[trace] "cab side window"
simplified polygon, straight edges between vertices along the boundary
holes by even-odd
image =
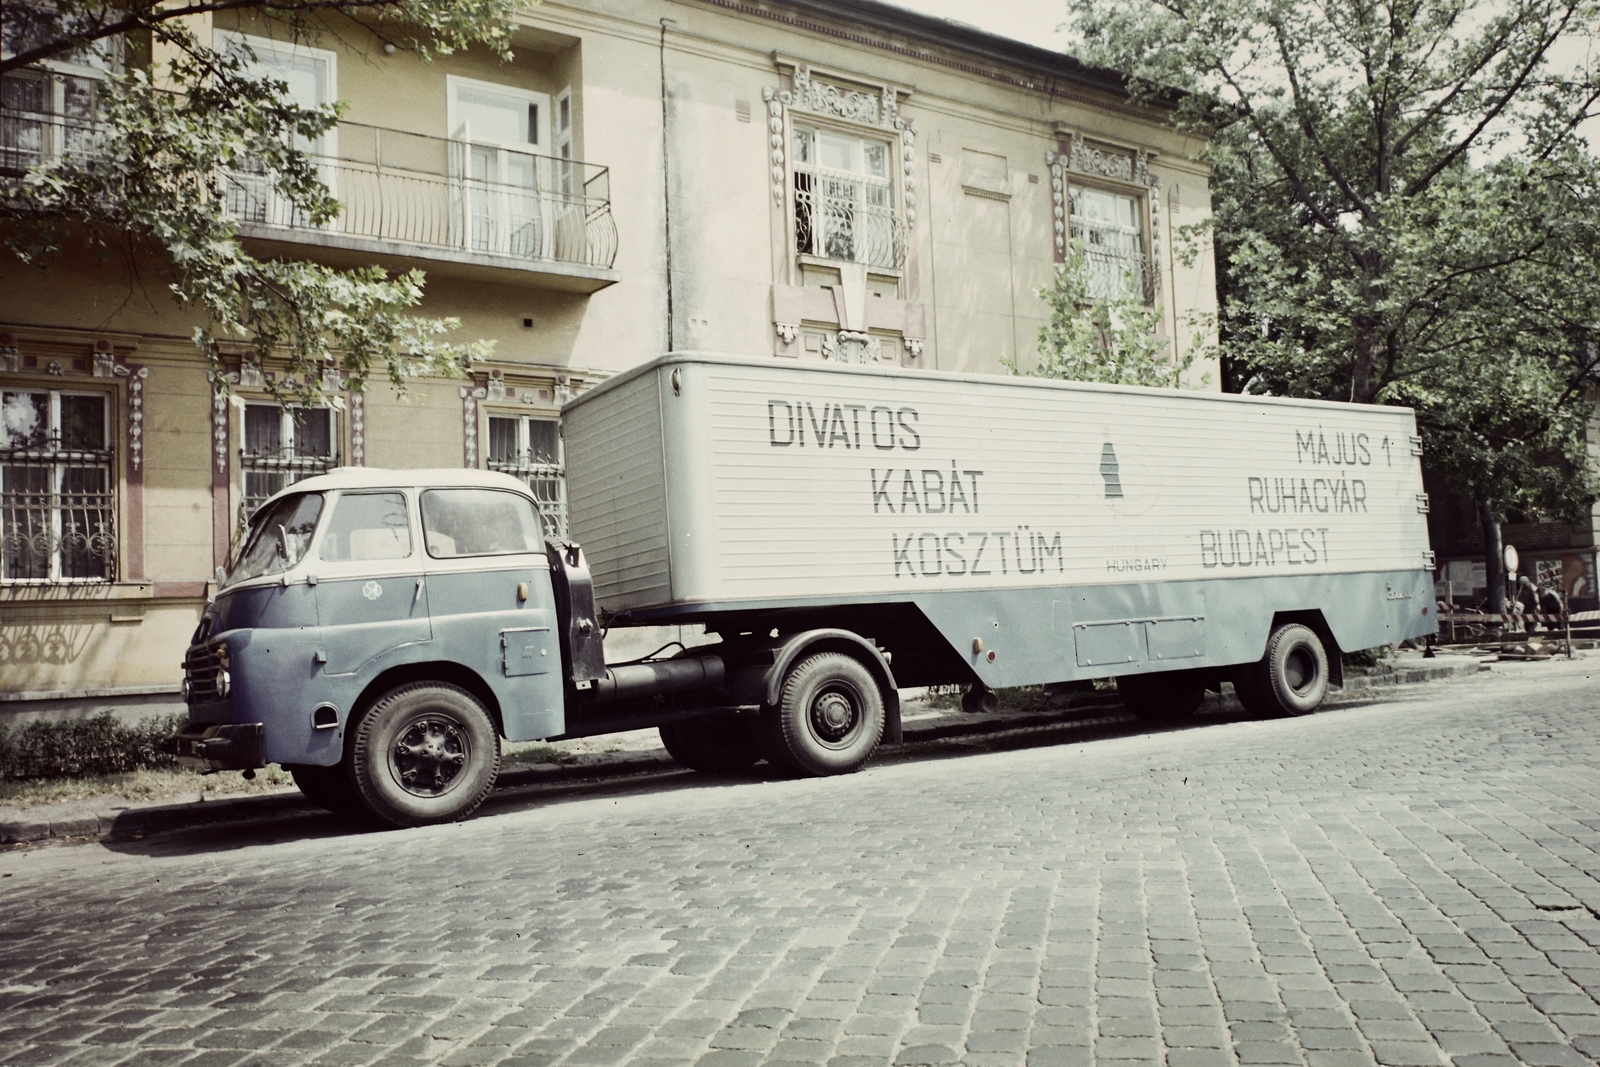
[[[531,501],[514,493],[485,489],[435,489],[423,493],[421,505],[426,546],[430,555],[438,558],[544,552],[543,535],[540,520]]]
[[[376,561],[408,558],[412,553],[412,540],[406,499],[403,493],[362,493],[344,495],[338,500],[324,534],[319,556],[325,561]]]

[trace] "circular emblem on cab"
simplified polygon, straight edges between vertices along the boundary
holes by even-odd
[[[362,595],[371,602],[382,596],[383,592],[383,588],[379,582],[375,581],[367,581],[362,588]]]

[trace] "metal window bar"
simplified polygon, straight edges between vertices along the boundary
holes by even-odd
[[[555,421],[517,416],[494,415],[489,418],[489,469],[512,476],[532,490],[549,537],[567,536],[567,491],[566,468],[562,455],[560,429]]]
[[[796,248],[799,253],[892,269],[902,268],[905,260],[905,227],[895,210],[888,181],[850,172],[797,164],[794,177]]]
[[[281,451],[253,451],[241,448],[241,466],[245,483],[245,494],[241,518],[245,520],[265,501],[290,484],[328,471],[339,465],[337,455],[320,456],[285,454]]]
[[[243,447],[240,452],[244,489],[240,518],[241,530],[254,510],[276,493],[294,482],[325,472],[338,465],[337,422],[330,409],[281,408],[274,404],[246,404]]]
[[[563,539],[567,534],[567,512],[564,465],[536,462],[525,453],[519,453],[516,457],[488,459],[488,469],[511,475],[524,483],[532,491],[538,509],[545,522],[550,536]]]
[[[50,584],[104,583],[116,580],[117,534],[112,451],[63,451],[52,444],[44,448],[0,449],[0,578],[9,583]]]
[[[1093,299],[1102,300],[1127,291],[1138,294],[1145,304],[1154,303],[1153,275],[1150,270],[1147,257],[1138,252],[1097,245],[1079,246],[1084,258],[1089,294]]]
[[[1143,238],[1136,221],[1141,210],[1138,199],[1118,194],[1097,194],[1103,213],[1107,200],[1133,217],[1120,220],[1084,212],[1084,201],[1094,191],[1072,186],[1070,193],[1070,234],[1075,245],[1083,255],[1090,298],[1102,300],[1127,292],[1135,293],[1146,305],[1155,301],[1155,277],[1143,248]]]

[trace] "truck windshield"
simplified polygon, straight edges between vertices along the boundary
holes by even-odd
[[[323,496],[319,493],[301,493],[282,498],[256,514],[243,546],[228,573],[224,584],[229,585],[263,575],[281,572],[295,565],[303,557],[310,542],[323,508]]]

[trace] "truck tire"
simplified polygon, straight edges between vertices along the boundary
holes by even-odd
[[[824,652],[807,657],[792,668],[783,683],[778,706],[771,713],[769,754],[797,774],[821,776],[854,772],[867,763],[880,743],[885,725],[884,703],[875,678],[859,660],[839,652]]]
[[[354,736],[351,756],[354,785],[365,807],[377,818],[396,827],[415,826],[459,820],[475,810],[491,790],[498,772],[500,755],[498,734],[486,709],[476,697],[458,686],[436,682],[404,684],[382,696],[362,717]]]
[[[1116,679],[1119,694],[1126,708],[1138,718],[1153,721],[1176,721],[1192,716],[1198,708],[1204,695],[1204,683],[1189,672],[1174,671],[1150,674],[1121,676]]]
[[[1235,688],[1246,708],[1254,714],[1268,717],[1297,716],[1312,712],[1323,702],[1329,683],[1329,667],[1326,649],[1315,631],[1301,624],[1289,623],[1276,628],[1268,638],[1266,653],[1260,662],[1243,668],[1235,681]]]
[[[351,779],[347,765],[342,763],[329,767],[306,765],[285,765],[296,785],[310,802],[336,815],[347,816],[365,815],[367,811]]]
[[[659,727],[662,743],[674,760],[688,768],[707,773],[734,773],[747,770],[759,760],[762,754],[749,720],[735,716],[721,716],[695,719]]]

